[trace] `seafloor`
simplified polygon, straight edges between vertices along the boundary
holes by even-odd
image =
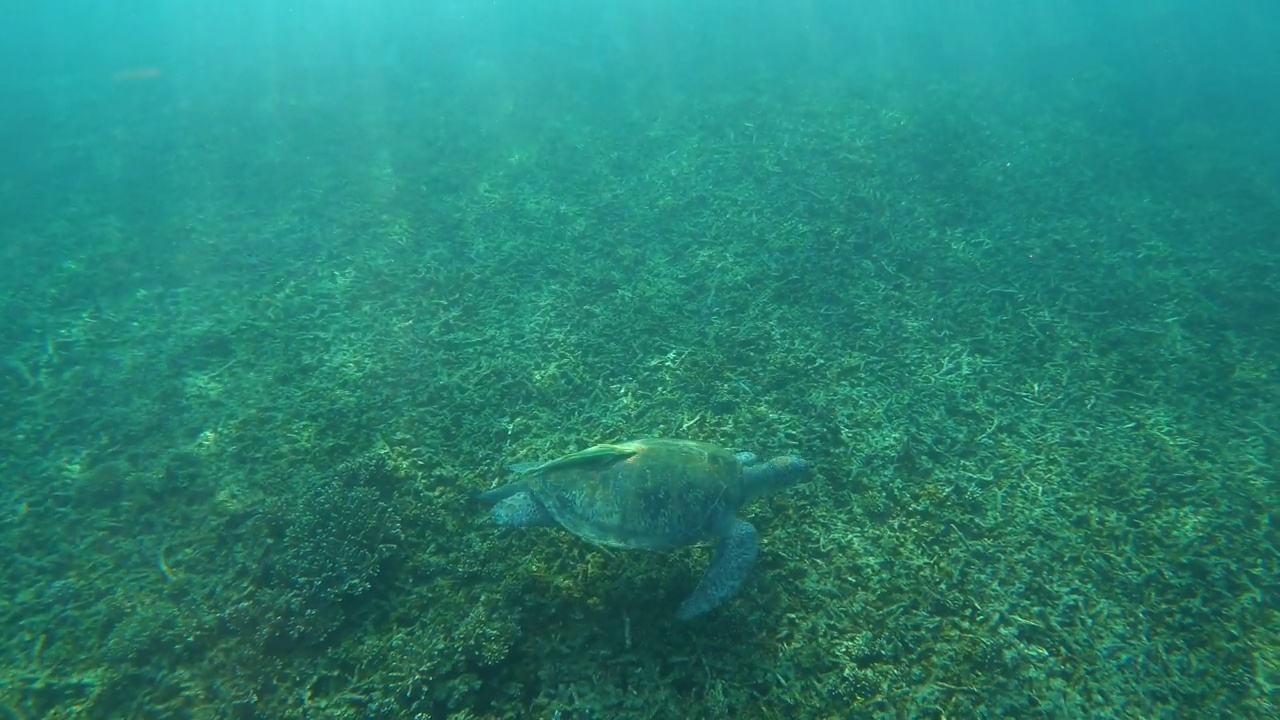
[[[1,718],[1097,718],[1274,717],[1280,705],[1276,466],[1280,465],[1280,195],[1250,146],[1249,129],[1193,116],[1156,118],[1143,128],[1105,102],[1125,89],[1100,76],[1049,99],[1026,88],[793,81],[598,102],[568,89],[541,88],[537,99],[451,92],[416,100],[376,89],[336,98],[323,85],[266,103],[215,87],[164,112],[166,76],[67,104],[40,183],[4,187],[0,470]],[[549,530],[519,533],[490,527],[471,495],[500,481],[505,463],[554,456],[595,442],[647,436],[691,437],[766,454],[800,453],[817,468],[814,480],[747,509],[763,538],[761,561],[741,595],[691,623],[672,617],[703,571],[708,551],[618,554]]]

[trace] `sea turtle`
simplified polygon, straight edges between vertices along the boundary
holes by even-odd
[[[481,494],[478,499],[493,504],[489,515],[498,525],[515,527],[558,526],[588,541],[616,548],[669,549],[711,540],[718,541],[711,564],[695,591],[680,607],[676,617],[687,619],[706,613],[736,593],[744,582],[758,554],[758,533],[750,523],[734,516],[735,511],[758,496],[790,485],[808,475],[808,465],[797,457],[785,456],[761,463],[750,453],[735,453],[708,443],[675,439],[642,439],[614,444],[600,444],[551,461],[512,466],[519,479]]]

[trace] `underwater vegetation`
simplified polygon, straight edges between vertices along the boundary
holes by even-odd
[[[445,96],[427,119],[401,107],[378,132],[307,97],[284,119],[334,118],[311,136],[244,138],[236,162],[194,104],[182,153],[104,139],[99,155],[132,157],[160,185],[134,204],[90,182],[46,205],[31,202],[4,227],[0,520],[3,642],[0,718],[613,718],[1274,717],[1280,700],[1276,468],[1280,461],[1280,281],[1275,244],[1262,244],[1280,199],[1239,165],[1249,159],[1219,136],[1181,135],[1179,172],[1157,172],[1123,132],[1073,121],[1086,101],[1066,96],[1006,119],[983,88],[948,87],[923,98],[885,86],[810,82],[741,93],[674,94],[647,112],[607,115],[562,96],[556,113],[517,108],[503,135],[476,128]],[[758,563],[734,600],[687,622],[672,616],[709,564],[709,548],[619,553],[551,529],[498,532],[472,496],[501,483],[507,463],[552,458],[597,443],[647,436],[688,438],[808,461],[814,478],[742,509],[761,537]],[[237,190],[215,184],[221,168]]]

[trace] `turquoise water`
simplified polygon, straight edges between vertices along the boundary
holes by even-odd
[[[1263,3],[636,2],[455,2],[11,4],[0,9],[0,569],[4,588],[0,718],[1275,717],[1280,698],[1276,464],[1280,464],[1280,12]],[[738,510],[760,533],[760,557],[737,595],[694,621],[674,617],[713,557],[710,546],[655,553],[604,550],[553,527],[515,532],[492,526],[474,494],[506,482],[504,467],[643,436],[690,438],[765,457],[803,456],[814,479]]]

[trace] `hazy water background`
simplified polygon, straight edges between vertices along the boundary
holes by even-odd
[[[0,385],[4,623],[12,629],[0,665],[0,717],[834,717],[1273,717],[1280,702],[1276,465],[1280,457],[1280,8],[1270,2],[9,2],[0,6]],[[705,623],[679,625],[669,615],[703,570],[706,552],[623,559],[556,534],[498,535],[467,498],[498,480],[505,462],[558,455],[590,443],[646,435],[689,436],[767,453],[800,452],[818,468],[816,483],[748,512],[766,540],[761,565],[740,597]]]

